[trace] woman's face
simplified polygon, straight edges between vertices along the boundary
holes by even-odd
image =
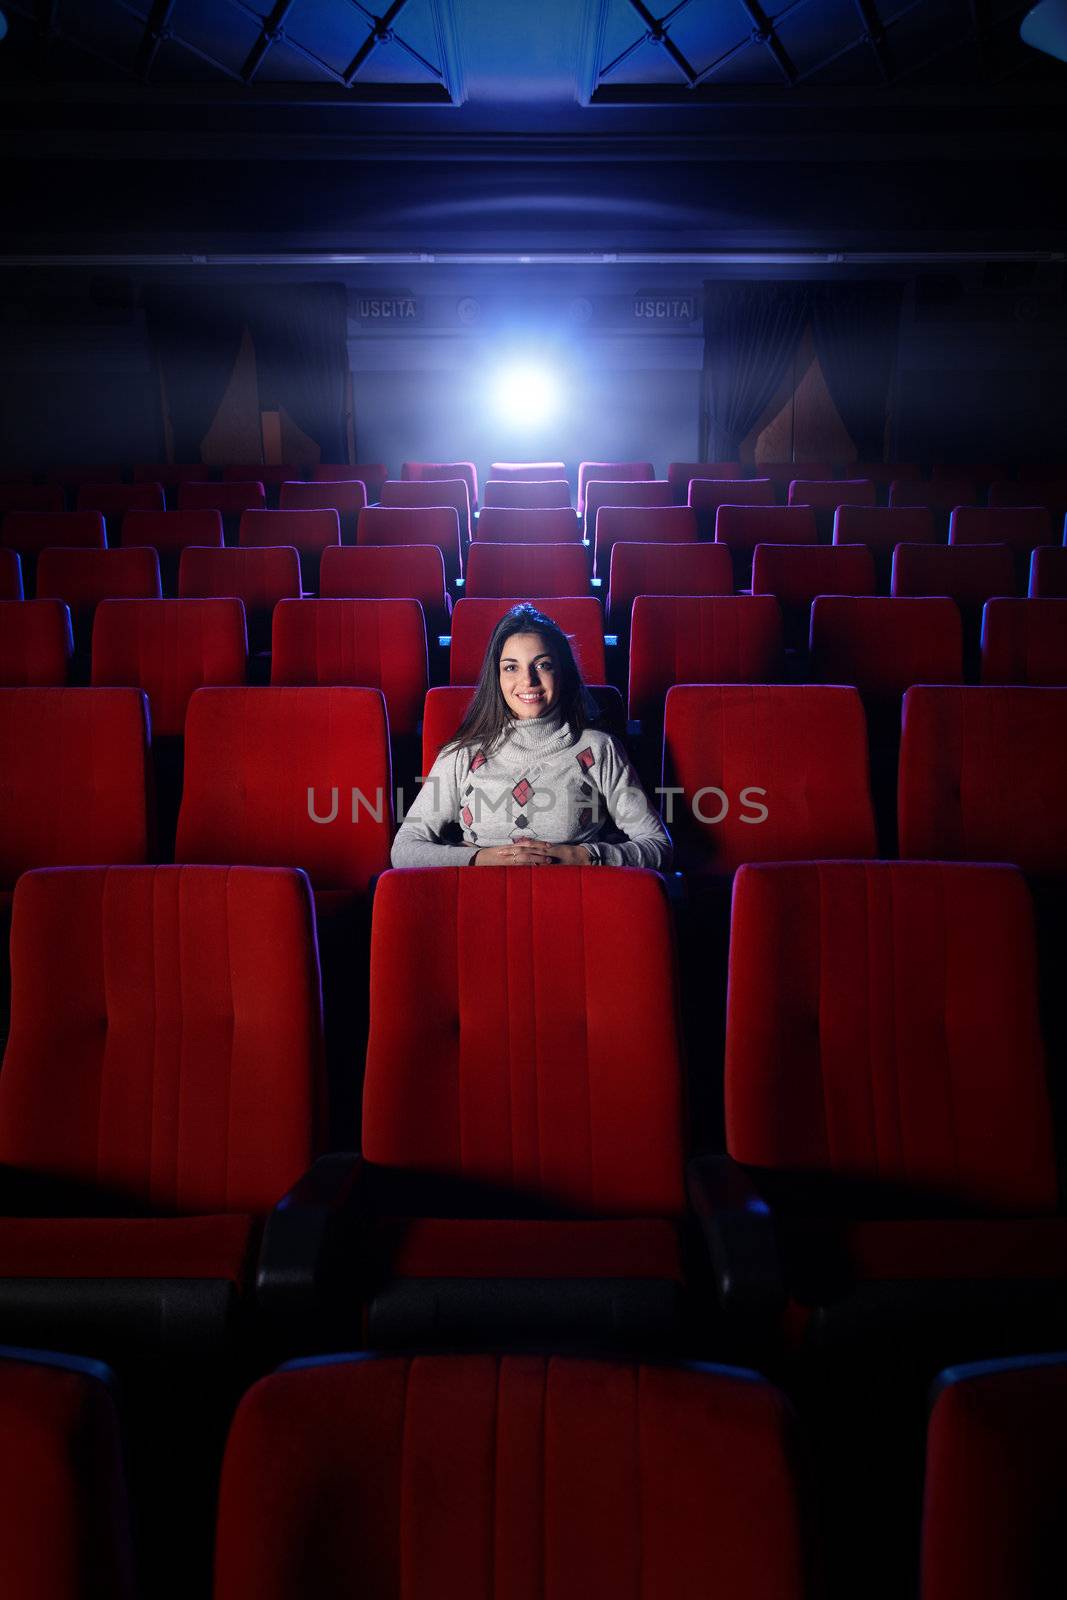
[[[558,699],[559,664],[542,633],[531,632],[511,634],[505,641],[499,664],[499,684],[506,706],[517,719],[530,719],[544,715]]]

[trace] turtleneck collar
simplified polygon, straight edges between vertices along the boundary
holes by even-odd
[[[562,747],[570,741],[570,729],[560,710],[553,710],[540,717],[512,720],[498,748],[520,750],[534,754],[544,753],[550,747]]]

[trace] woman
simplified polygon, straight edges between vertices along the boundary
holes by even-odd
[[[457,735],[440,753],[393,841],[392,862],[397,868],[448,865],[632,865],[664,870],[671,865],[671,842],[659,816],[651,807],[617,739],[593,726],[598,711],[580,676],[569,641],[557,623],[524,602],[504,615],[489,641],[475,695]]]

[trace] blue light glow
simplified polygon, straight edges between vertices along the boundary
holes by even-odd
[[[559,385],[550,372],[533,364],[511,366],[500,371],[493,382],[491,390],[491,405],[500,421],[512,427],[535,428],[549,420],[555,415],[559,405]]]

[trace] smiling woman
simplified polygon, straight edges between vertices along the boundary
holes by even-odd
[[[394,840],[391,860],[396,867],[455,865],[634,865],[663,870],[671,863],[671,842],[659,815],[653,810],[618,740],[594,726],[598,712],[582,681],[569,641],[556,622],[526,603],[506,612],[490,639],[472,703],[455,739],[441,751]]]

